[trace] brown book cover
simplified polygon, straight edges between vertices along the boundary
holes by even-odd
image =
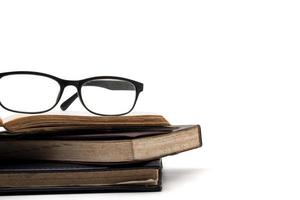
[[[0,120],[0,126],[4,127],[9,133],[34,133],[53,132],[71,130],[82,130],[103,129],[122,128],[124,129],[132,127],[153,127],[151,126],[159,127],[166,126],[170,125],[168,121],[161,115],[138,115],[116,116],[95,116],[63,115],[59,115],[41,114],[39,115],[17,115],[4,119]]]

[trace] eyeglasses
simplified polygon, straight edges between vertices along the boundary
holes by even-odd
[[[79,98],[83,106],[91,113],[99,115],[121,115],[129,113],[134,107],[139,95],[143,90],[143,84],[129,79],[119,77],[105,76],[94,77],[76,81],[70,80],[64,80],[48,74],[36,72],[21,71],[11,72],[0,73],[0,105],[7,110],[14,112],[21,113],[35,114],[47,112],[55,107],[58,103],[66,86],[75,86],[78,91],[61,104],[60,109],[65,110],[78,98]]]

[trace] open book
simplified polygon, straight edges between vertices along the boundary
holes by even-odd
[[[66,115],[44,115],[20,115],[16,116],[6,119],[0,120],[0,126],[4,127],[9,133],[21,133],[50,132],[79,130],[96,129],[103,129],[122,128],[123,130],[127,128],[129,129],[133,127],[161,127],[170,125],[168,121],[164,117],[160,115],[140,115],[118,116],[88,116]]]

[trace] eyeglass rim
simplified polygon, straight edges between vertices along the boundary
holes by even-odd
[[[30,114],[39,114],[47,112],[51,110],[55,107],[56,107],[59,102],[60,101],[65,88],[66,87],[71,85],[76,87],[78,95],[82,105],[84,106],[86,110],[93,114],[97,115],[106,116],[117,116],[124,115],[129,113],[133,110],[135,106],[140,93],[143,91],[143,83],[141,83],[137,81],[122,77],[114,76],[96,76],[83,79],[79,80],[70,80],[64,79],[45,73],[33,71],[13,71],[9,72],[4,72],[0,73],[0,79],[6,76],[13,75],[18,75],[22,74],[27,75],[33,75],[42,76],[50,78],[54,80],[59,84],[60,88],[55,104],[50,108],[42,111],[34,112],[20,111],[11,109],[6,107],[1,103],[1,98],[0,101],[0,106],[9,111],[17,113]],[[82,97],[81,90],[82,87],[85,83],[95,79],[110,79],[121,80],[129,82],[135,86],[135,97],[134,102],[130,110],[126,112],[118,114],[103,114],[95,112],[89,109],[85,104]]]

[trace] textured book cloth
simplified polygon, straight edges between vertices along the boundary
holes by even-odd
[[[154,160],[152,161],[132,164],[112,165],[91,165],[49,162],[11,161],[1,162],[0,167],[0,194],[3,195],[25,194],[40,193],[71,193],[94,192],[126,192],[153,191],[161,191],[161,184],[162,164],[161,160]]]

